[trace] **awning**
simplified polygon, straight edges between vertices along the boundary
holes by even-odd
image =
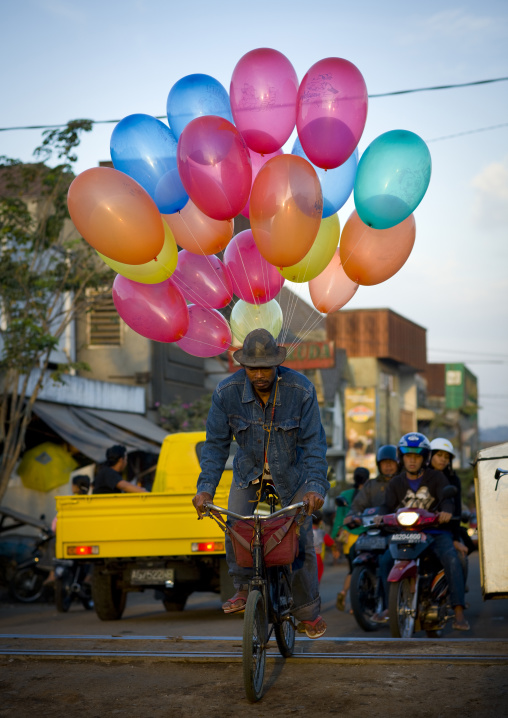
[[[105,451],[114,444],[121,444],[127,447],[128,452],[141,451],[158,454],[163,440],[168,433],[142,416],[125,412],[117,412],[82,408],[48,402],[36,401],[32,410],[60,436],[86,456],[98,463],[105,461]]]

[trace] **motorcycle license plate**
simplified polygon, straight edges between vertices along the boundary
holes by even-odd
[[[134,585],[164,585],[167,581],[174,582],[174,569],[152,568],[154,569],[133,569],[131,572],[131,583]]]
[[[362,537],[357,540],[357,549],[366,551],[370,550],[383,549],[386,547],[386,542],[385,538],[380,536],[381,537]]]
[[[395,543],[416,543],[422,541],[424,536],[420,533],[405,532],[407,533],[394,534],[391,540]]]

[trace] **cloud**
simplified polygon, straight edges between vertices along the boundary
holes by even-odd
[[[494,229],[502,227],[508,227],[508,156],[502,160],[488,165],[472,180],[471,185],[475,189],[472,207],[473,221],[484,228]]]
[[[493,18],[485,16],[479,16],[468,14],[460,9],[450,9],[435,14],[425,19],[422,23],[422,31],[426,30],[433,35],[439,34],[454,37],[460,37],[480,32],[493,25]]]

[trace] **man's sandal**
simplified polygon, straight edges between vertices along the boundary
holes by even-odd
[[[244,590],[238,590],[234,596],[226,601],[222,606],[222,610],[227,614],[232,613],[243,611],[245,610],[248,594],[248,592]]]
[[[311,639],[316,639],[321,637],[327,630],[327,626],[322,617],[318,616],[315,620],[311,621],[300,621],[297,625],[297,631],[301,633],[306,633],[307,637]]]

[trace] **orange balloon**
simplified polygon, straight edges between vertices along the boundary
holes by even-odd
[[[385,281],[394,275],[404,264],[408,258],[414,245],[416,230],[414,215],[412,214],[403,221],[393,227],[382,230],[372,228],[363,223],[355,210],[351,214],[344,227],[341,238],[339,248],[342,265],[348,277],[359,284],[368,286],[378,284]]]
[[[281,155],[268,160],[259,171],[252,188],[249,211],[252,232],[259,251],[268,262],[277,267],[289,267],[300,261],[310,250],[319,230],[322,214],[323,201],[320,183],[316,172],[308,161],[295,155]]]
[[[311,299],[316,309],[323,313],[330,313],[338,310],[346,304],[354,295],[358,288],[358,284],[351,280],[346,274],[342,266],[339,254],[339,249],[337,249],[334,254],[330,262],[321,274],[309,281],[309,288]]]
[[[182,248],[192,253],[209,255],[218,253],[226,247],[233,236],[234,226],[234,219],[220,220],[214,219],[202,213],[190,199],[179,212],[163,216],[171,229],[177,244]]]
[[[135,265],[147,263],[158,255],[164,245],[164,229],[160,213],[155,203],[144,189],[133,179],[122,172],[111,168],[98,167],[86,170],[76,177],[69,187],[67,202],[71,218],[78,231],[89,244],[102,254],[113,260],[127,264]]]

